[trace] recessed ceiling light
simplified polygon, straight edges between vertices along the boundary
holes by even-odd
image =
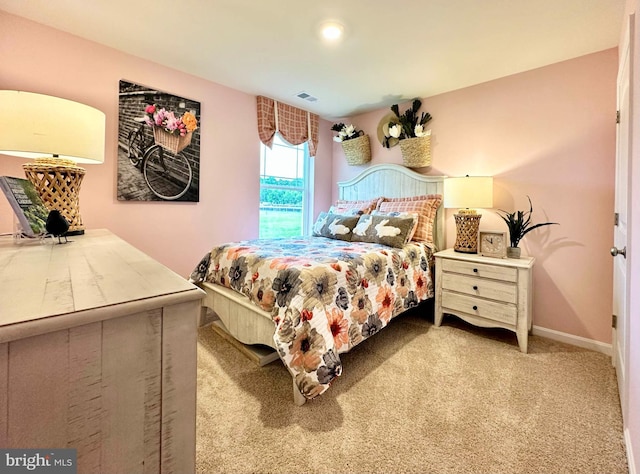
[[[328,21],[320,24],[320,31],[321,37],[325,40],[329,42],[334,42],[339,41],[342,37],[344,33],[344,26],[336,21]]]

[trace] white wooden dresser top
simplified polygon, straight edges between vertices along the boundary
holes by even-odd
[[[132,309],[143,311],[151,307],[158,307],[158,297],[171,304],[203,298],[204,292],[180,276],[121,239],[107,230],[88,230],[84,235],[69,237],[72,242],[61,245],[48,238],[45,243],[29,242],[17,245],[10,237],[0,239],[0,343],[29,336],[112,318],[131,313]]]

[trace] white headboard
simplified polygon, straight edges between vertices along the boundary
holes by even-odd
[[[438,194],[443,195],[445,176],[428,176],[417,173],[403,166],[394,164],[381,164],[370,166],[354,178],[348,181],[338,182],[339,199],[352,200],[360,200],[373,199],[380,196],[391,197],[408,197],[427,194]],[[444,212],[442,204],[437,212],[434,227],[434,242],[438,250],[443,250],[445,246],[444,221]]]

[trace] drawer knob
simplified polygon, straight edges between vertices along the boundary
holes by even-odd
[[[473,270],[474,273],[477,273],[478,271],[477,267],[476,269],[475,267]]]
[[[477,291],[478,290],[478,286],[473,285],[475,286],[472,287],[474,288],[472,289]]]
[[[474,312],[475,311],[479,308],[478,307],[474,305],[473,308]]]

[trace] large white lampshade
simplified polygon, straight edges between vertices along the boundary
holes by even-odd
[[[466,177],[447,178],[444,183],[444,207],[462,209],[467,208],[471,209],[484,208],[491,208],[493,205],[493,177],[465,176]]]
[[[48,210],[58,209],[70,224],[70,233],[82,233],[84,229],[79,211],[79,194],[81,182],[85,172],[77,163],[88,164],[104,163],[105,131],[105,115],[102,111],[81,103],[46,95],[14,90],[1,90],[0,95],[0,153],[16,156],[36,159],[35,163],[23,165],[27,177],[34,185]]]
[[[455,251],[467,253],[477,253],[477,244],[479,224],[481,216],[475,209],[482,208],[491,208],[493,204],[493,177],[477,177],[465,176],[466,177],[448,178],[444,180],[444,208],[459,208],[459,213],[454,215],[456,223],[456,241],[454,247]]]

